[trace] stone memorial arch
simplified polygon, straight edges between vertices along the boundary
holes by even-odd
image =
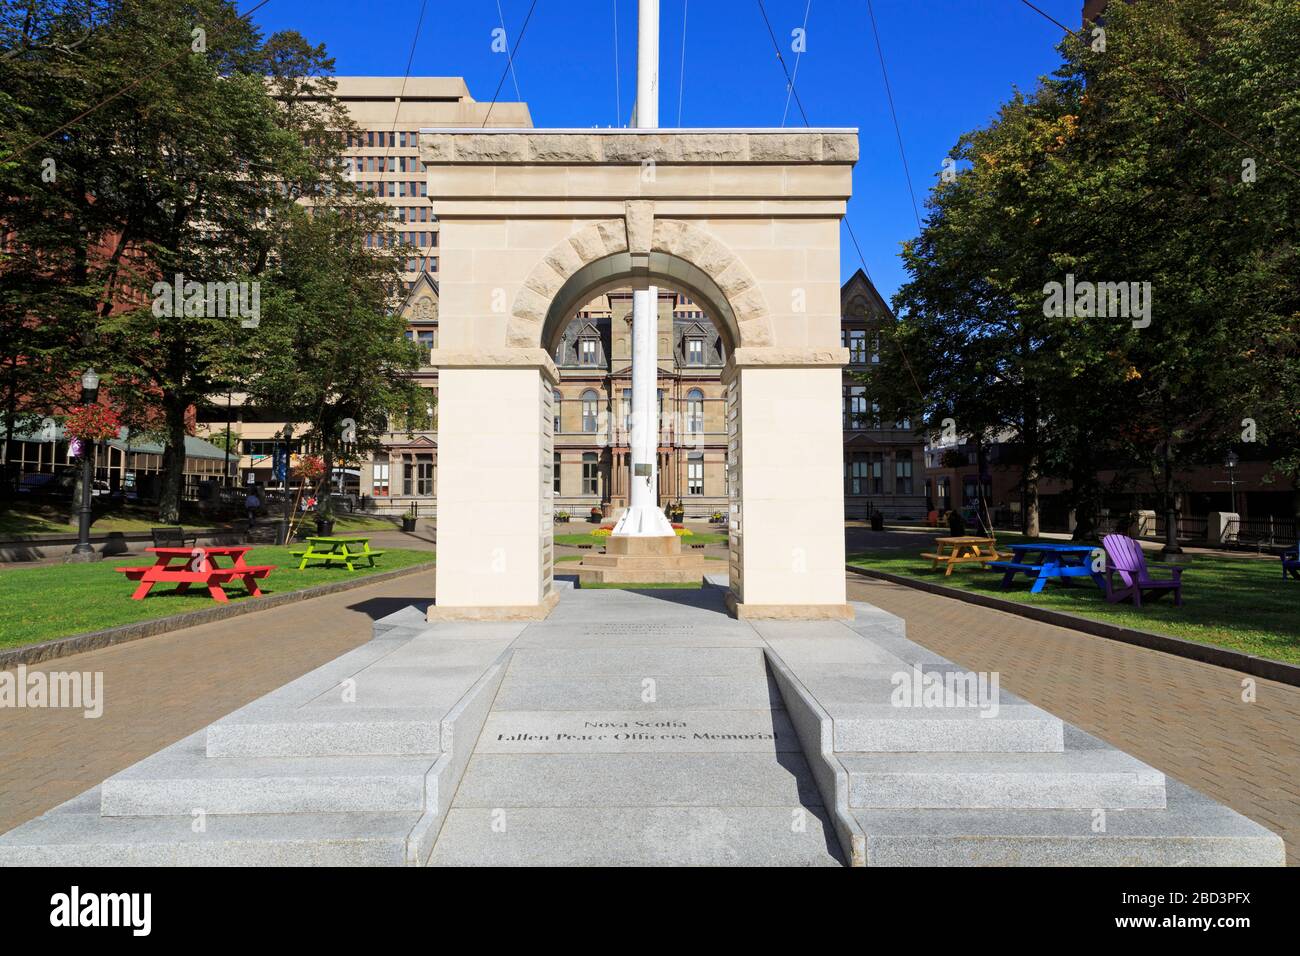
[[[853,130],[616,130],[424,130],[420,140],[430,202],[440,221],[440,341],[431,361],[439,370],[439,490],[436,597],[429,619],[538,619],[555,603],[552,492],[552,390],[559,377],[551,356],[556,342],[577,307],[600,292],[617,287],[671,286],[692,295],[718,326],[727,352],[726,371],[730,518],[728,607],[740,617],[807,618],[849,617],[844,580],[841,368],[849,358],[840,341],[839,225],[850,191],[858,137]]]

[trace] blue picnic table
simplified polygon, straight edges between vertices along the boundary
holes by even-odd
[[[988,563],[986,567],[1003,571],[1002,589],[1009,589],[1016,574],[1025,574],[1035,578],[1030,593],[1040,593],[1050,579],[1068,583],[1067,578],[1089,576],[1104,592],[1105,588],[1104,574],[1093,570],[1093,558],[1101,549],[1092,545],[1051,542],[1027,542],[1010,545],[1013,554],[1010,560]]]

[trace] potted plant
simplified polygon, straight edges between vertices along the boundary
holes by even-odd
[[[413,505],[402,515],[402,531],[409,533],[416,531],[418,514]]]
[[[721,524],[726,522],[726,516],[720,511],[714,511],[710,517],[710,523],[715,524]]]
[[[589,520],[590,522],[599,524],[603,518],[603,514],[600,508],[593,506],[590,511]]]
[[[333,503],[330,497],[326,495],[316,513],[315,523],[318,536],[330,536],[333,532],[335,521],[335,517]]]
[[[680,501],[674,503],[670,503],[667,507],[666,512],[670,522],[675,522],[680,523],[684,518],[684,508]]]
[[[883,514],[878,511],[873,511],[871,514],[870,523],[871,529],[874,531],[883,531]]]
[[[568,523],[571,519],[571,515],[566,511],[557,511],[554,516],[555,523]]]

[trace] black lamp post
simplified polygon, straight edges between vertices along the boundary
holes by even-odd
[[[94,444],[84,439],[79,439],[79,448],[82,461],[81,500],[79,510],[78,540],[72,552],[72,561],[93,561],[99,557],[90,545],[90,531],[92,511],[92,491],[94,471]],[[100,378],[92,366],[81,377],[81,405],[93,404],[97,401]]]

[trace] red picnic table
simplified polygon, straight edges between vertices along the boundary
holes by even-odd
[[[256,580],[266,577],[276,566],[258,566],[246,564],[244,559],[251,546],[209,546],[188,548],[166,547],[151,547],[146,550],[156,555],[156,562],[153,566],[117,567],[113,570],[126,574],[128,579],[141,582],[132,596],[132,600],[142,600],[155,584],[175,583],[177,592],[186,592],[191,584],[201,584],[207,587],[212,598],[223,603],[229,602],[222,585],[238,577],[252,596],[262,596]],[[230,558],[232,563],[222,568],[216,558]]]

